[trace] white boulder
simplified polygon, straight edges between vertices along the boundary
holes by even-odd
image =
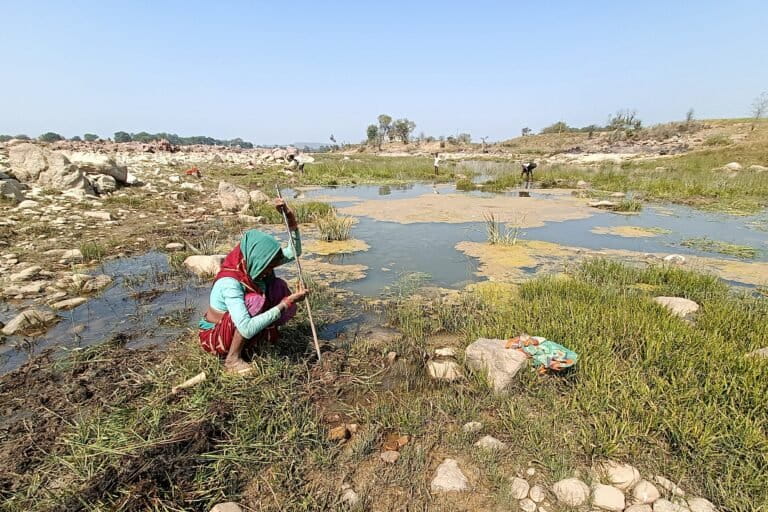
[[[590,489],[584,482],[577,478],[567,478],[559,481],[553,485],[552,490],[559,502],[570,507],[578,507],[587,503],[590,495]]]
[[[427,372],[430,377],[435,380],[454,381],[462,378],[462,374],[460,366],[454,361],[430,360],[427,364]]]
[[[469,481],[460,469],[456,460],[447,458],[437,468],[435,476],[432,481],[430,487],[433,492],[456,492],[467,491],[469,488]]]
[[[635,486],[632,490],[632,496],[635,502],[641,504],[651,504],[660,498],[660,494],[655,485],[646,480],[642,480],[635,485]]]
[[[490,435],[486,435],[479,440],[474,444],[475,447],[482,448],[488,450],[502,450],[506,448],[506,444]]]
[[[222,209],[226,211],[238,212],[247,208],[250,203],[250,197],[247,191],[228,182],[220,181],[218,188],[218,194]]]
[[[527,357],[519,351],[504,348],[506,341],[498,339],[479,338],[465,349],[465,359],[468,366],[476,371],[485,372],[494,391],[499,392],[505,391],[509,386],[519,370],[527,364]]]
[[[624,464],[613,461],[608,461],[603,463],[599,467],[599,471],[604,474],[609,482],[614,486],[622,491],[626,491],[630,489],[642,479],[638,470],[629,464]]]
[[[623,511],[626,505],[625,501],[625,497],[621,490],[615,487],[601,484],[595,484],[592,489],[593,493],[592,498],[592,502],[595,507],[613,512],[619,512]]]
[[[217,274],[219,272],[221,263],[225,257],[224,255],[195,255],[185,258],[184,263],[185,267],[199,276],[208,276]]]
[[[661,296],[653,298],[655,302],[665,307],[678,317],[685,318],[699,310],[699,305],[692,300],[679,297],[670,297]]]
[[[517,477],[513,477],[510,481],[510,495],[514,498],[519,500],[527,498],[530,488],[529,483],[524,479]]]
[[[6,324],[2,329],[2,333],[6,335],[12,335],[23,332],[25,330],[44,326],[52,322],[57,319],[57,315],[50,311],[34,309],[30,309],[20,313]]]

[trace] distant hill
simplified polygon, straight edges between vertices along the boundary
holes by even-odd
[[[312,142],[296,142],[291,145],[299,149],[305,149],[313,151],[318,150],[322,148],[329,146],[327,143]]]

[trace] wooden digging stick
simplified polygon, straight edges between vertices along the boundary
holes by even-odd
[[[299,256],[296,250],[287,216],[285,209],[281,211],[286,227],[289,241],[289,245],[294,254],[299,276],[299,280],[304,289],[307,289],[306,284],[304,281],[302,269]],[[313,319],[308,295],[304,300],[305,302],[309,321],[311,328],[315,350],[318,358],[319,363],[321,360],[321,355],[317,333]],[[276,185],[277,197],[282,199],[282,197],[279,186]]]

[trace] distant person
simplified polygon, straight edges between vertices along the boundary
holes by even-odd
[[[525,177],[525,182],[531,182],[533,178],[533,174],[534,170],[537,166],[536,162],[530,161],[530,162],[522,164],[521,178]]]
[[[439,153],[435,153],[434,156],[434,174],[436,175],[440,174],[439,173],[440,160]]]

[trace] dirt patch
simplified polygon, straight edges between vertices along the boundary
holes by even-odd
[[[47,456],[57,454],[61,448],[57,441],[72,419],[103,407],[128,402],[141,393],[146,381],[142,369],[159,361],[160,353],[156,350],[131,350],[114,347],[91,357],[76,358],[64,364],[53,362],[50,352],[30,361],[17,370],[0,378],[0,401],[3,405],[0,418],[0,496],[8,498],[25,485],[25,480],[34,477],[35,469]]]
[[[511,223],[522,228],[541,227],[547,222],[589,218],[595,213],[582,200],[556,194],[549,198],[525,198],[499,195],[491,197],[476,197],[463,194],[426,194],[413,198],[395,199],[384,201],[376,200],[366,201],[340,209],[340,212],[348,215],[365,216],[384,221],[397,222],[405,224],[421,222],[440,222],[451,223],[482,222],[487,214],[492,213],[498,222]]]
[[[650,228],[635,226],[614,226],[612,227],[596,227],[591,230],[592,233],[619,236],[627,238],[633,238],[654,237],[669,233],[669,231],[658,228]]]
[[[342,241],[331,241],[315,240],[304,243],[303,248],[309,253],[320,255],[343,254],[363,251],[367,251],[370,246],[363,240],[350,239]]]

